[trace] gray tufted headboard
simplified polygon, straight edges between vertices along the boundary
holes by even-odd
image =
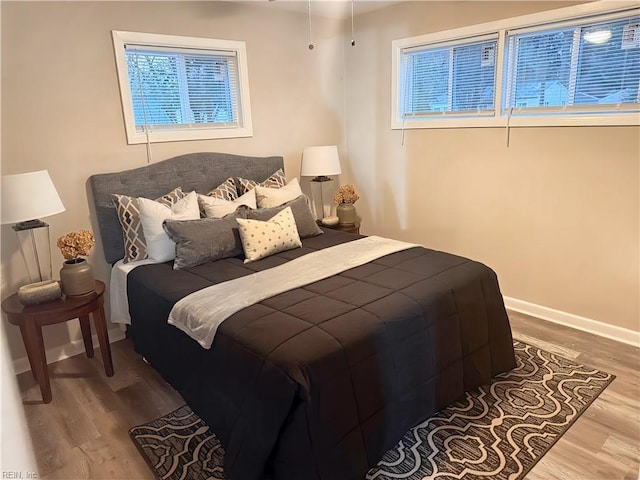
[[[92,175],[89,179],[89,194],[96,217],[106,260],[111,264],[124,257],[124,246],[121,228],[111,196],[115,193],[138,197],[156,198],[180,186],[185,191],[195,190],[204,195],[230,177],[243,177],[261,182],[278,169],[283,167],[283,158],[278,156],[260,158],[220,153],[194,153],[176,157],[135,169],[119,172]]]

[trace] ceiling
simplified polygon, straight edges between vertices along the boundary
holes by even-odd
[[[318,15],[331,18],[348,18],[351,14],[351,0],[311,0],[311,11],[312,15]],[[241,2],[248,2],[265,7],[302,13],[307,13],[309,8],[309,2],[304,0],[234,0]],[[354,15],[364,13],[382,8],[398,2],[386,0],[354,0]]]

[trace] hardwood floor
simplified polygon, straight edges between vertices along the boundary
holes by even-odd
[[[510,318],[514,338],[615,375],[615,379],[526,477],[528,480],[577,479],[635,480],[639,479],[640,459],[640,349],[573,329],[510,312]]]
[[[125,340],[112,344],[115,376],[106,378],[98,352],[92,360],[80,355],[49,365],[53,398],[51,404],[42,404],[39,389],[30,372],[18,376],[41,479],[153,479],[152,474],[126,433],[131,427],[154,419],[182,405],[183,399],[168,385],[135,353],[129,341]],[[637,480],[640,467],[640,349],[547,322],[510,312],[514,338],[618,376],[525,478],[532,480],[573,479],[614,480]]]
[[[153,475],[128,436],[128,431],[132,426],[152,420],[181,406],[184,402],[180,395],[134,352],[129,340],[122,340],[111,345],[115,374],[112,378],[106,377],[98,353],[90,360],[82,354],[49,365],[53,400],[50,404],[42,404],[39,387],[29,371],[18,376],[18,381],[25,405],[26,416],[34,447],[40,478],[65,480],[80,479],[154,479]]]

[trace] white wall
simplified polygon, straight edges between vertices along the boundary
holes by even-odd
[[[21,398],[8,349],[5,332],[8,326],[5,322],[0,328],[0,381],[2,394],[0,398],[0,413],[2,420],[0,424],[0,472],[16,472],[16,478],[28,478],[29,473],[32,478],[36,478],[38,470],[33,451]]]
[[[346,48],[348,179],[354,182],[364,197],[356,204],[363,219],[363,231],[408,240],[482,261],[496,270],[505,296],[633,331],[640,332],[639,232],[640,226],[639,193],[640,131],[637,127],[512,128],[508,147],[505,129],[478,128],[413,130],[405,132],[405,144],[401,145],[402,132],[390,129],[391,40],[566,6],[564,2],[406,2],[357,17],[357,48]]]
[[[339,144],[343,168],[343,182],[354,181],[362,198],[356,205],[363,220],[362,231],[406,239],[480,260],[497,270],[505,295],[637,331],[639,312],[639,132],[637,127],[610,127],[513,129],[509,148],[502,129],[409,130],[401,147],[399,131],[390,131],[391,40],[563,6],[567,2],[407,2],[356,16],[356,47],[350,47],[350,22],[314,17],[314,50],[309,52],[307,15],[248,3],[211,2],[2,2],[2,175],[48,168],[68,211],[49,219],[53,240],[65,233],[91,226],[84,182],[91,174],[132,168],[146,164],[145,145],[126,145],[110,32],[113,29],[246,40],[255,136],[245,139],[164,143],[153,145],[154,162],[187,152],[212,151],[261,155],[284,155],[288,177],[298,176],[300,155],[306,145]],[[26,280],[13,231],[5,225],[0,231],[3,299]],[[45,327],[45,345],[60,351],[82,337],[74,324]],[[25,356],[18,329],[8,328],[9,347],[14,360]],[[108,269],[100,251],[90,257],[99,278],[108,279]],[[54,246],[54,271],[63,260]]]
[[[37,473],[37,465],[33,454],[33,450],[16,378],[13,371],[12,360],[8,346],[5,330],[10,326],[5,321],[0,328],[0,361],[1,365],[0,376],[0,393],[0,417],[2,421],[0,425],[0,470],[4,472],[19,472],[26,477],[28,473]],[[2,18],[2,13],[0,8],[0,23]],[[2,140],[0,136],[0,150],[1,148]],[[0,96],[0,111],[2,101]]]
[[[2,175],[47,168],[66,207],[66,212],[47,219],[51,226],[54,273],[58,271],[63,260],[55,244],[56,239],[67,232],[91,227],[85,185],[88,177],[95,173],[123,170],[146,165],[145,146],[126,144],[111,36],[111,29],[228,39],[246,41],[254,134],[252,138],[153,144],[153,162],[190,152],[213,151],[265,156],[283,154],[288,178],[297,177],[302,149],[310,145],[335,144],[344,145],[343,56],[341,38],[342,21],[314,17],[314,51],[308,50],[308,23],[305,15],[246,3],[212,2],[4,2],[0,3],[2,11]],[[14,232],[7,225],[1,228],[2,299],[27,281]],[[45,345],[54,352],[64,352],[70,342],[82,339],[76,321],[44,328]],[[10,326],[7,333],[12,358],[25,360],[25,353],[18,329]],[[90,258],[99,279],[108,279],[108,268],[101,252],[95,249]]]

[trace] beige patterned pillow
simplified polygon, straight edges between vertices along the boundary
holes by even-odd
[[[123,231],[124,249],[125,255],[123,261],[126,263],[144,259],[148,257],[142,224],[140,218],[140,212],[137,198],[129,196],[117,194],[112,195],[116,207],[116,211]],[[154,200],[157,202],[171,207],[179,200],[187,196],[180,187]]]
[[[238,194],[235,181],[231,176],[229,178],[208,193],[207,192],[207,196],[218,198],[223,200],[232,201],[238,198]]]
[[[261,259],[279,252],[294,249],[302,246],[291,207],[287,207],[267,221],[254,220],[238,218],[236,220],[239,226],[239,231],[242,244],[246,259],[243,263],[247,263]]]
[[[268,178],[262,182],[258,182],[253,180],[247,179],[240,177],[236,177],[237,189],[240,196],[252,189],[259,185],[264,187],[273,188],[280,188],[286,185],[286,178],[283,170],[279,169]]]

